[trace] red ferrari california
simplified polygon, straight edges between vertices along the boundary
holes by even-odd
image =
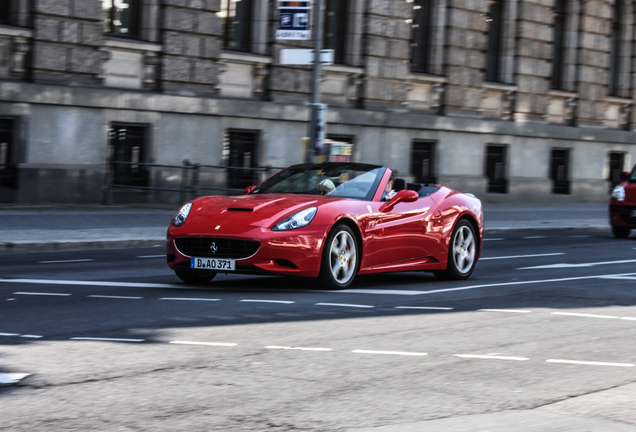
[[[260,185],[248,187],[242,196],[209,196],[197,198],[183,206],[174,218],[167,232],[167,262],[179,278],[188,283],[207,283],[218,273],[256,273],[318,278],[321,288],[342,289],[350,286],[357,274],[405,271],[430,271],[442,278],[459,280],[468,278],[474,270],[481,251],[483,232],[483,212],[480,200],[469,194],[464,194],[439,185],[410,183],[397,179],[390,168],[360,163],[322,163],[294,165],[279,172]]]

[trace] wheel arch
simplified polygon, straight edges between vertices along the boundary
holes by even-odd
[[[454,231],[455,227],[460,221],[465,220],[469,222],[472,226],[479,237],[478,241],[476,242],[477,246],[477,259],[479,259],[481,253],[482,245],[482,233],[480,230],[479,225],[476,219],[469,213],[465,213],[459,217],[454,223],[452,232]]]

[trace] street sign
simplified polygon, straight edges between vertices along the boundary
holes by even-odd
[[[315,50],[311,49],[281,49],[280,54],[279,63],[285,65],[312,65],[314,62],[314,54]],[[320,63],[323,65],[332,65],[334,58],[334,49],[325,49],[320,51]]]
[[[307,40],[311,39],[311,34],[309,28],[309,18],[311,7],[311,1],[290,1],[278,0],[278,27],[276,33],[276,40]]]

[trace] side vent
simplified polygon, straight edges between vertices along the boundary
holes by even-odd
[[[254,210],[250,208],[228,208],[227,211],[242,212],[251,212]]]

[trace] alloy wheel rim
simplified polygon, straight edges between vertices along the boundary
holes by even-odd
[[[351,235],[345,231],[340,231],[333,239],[330,250],[330,267],[333,278],[340,284],[345,284],[350,281],[354,274],[357,262],[357,251],[355,241]]]
[[[465,274],[470,271],[474,263],[475,259],[476,245],[474,236],[472,230],[466,226],[461,226],[456,234],[453,246],[453,256],[456,267],[460,273]]]

